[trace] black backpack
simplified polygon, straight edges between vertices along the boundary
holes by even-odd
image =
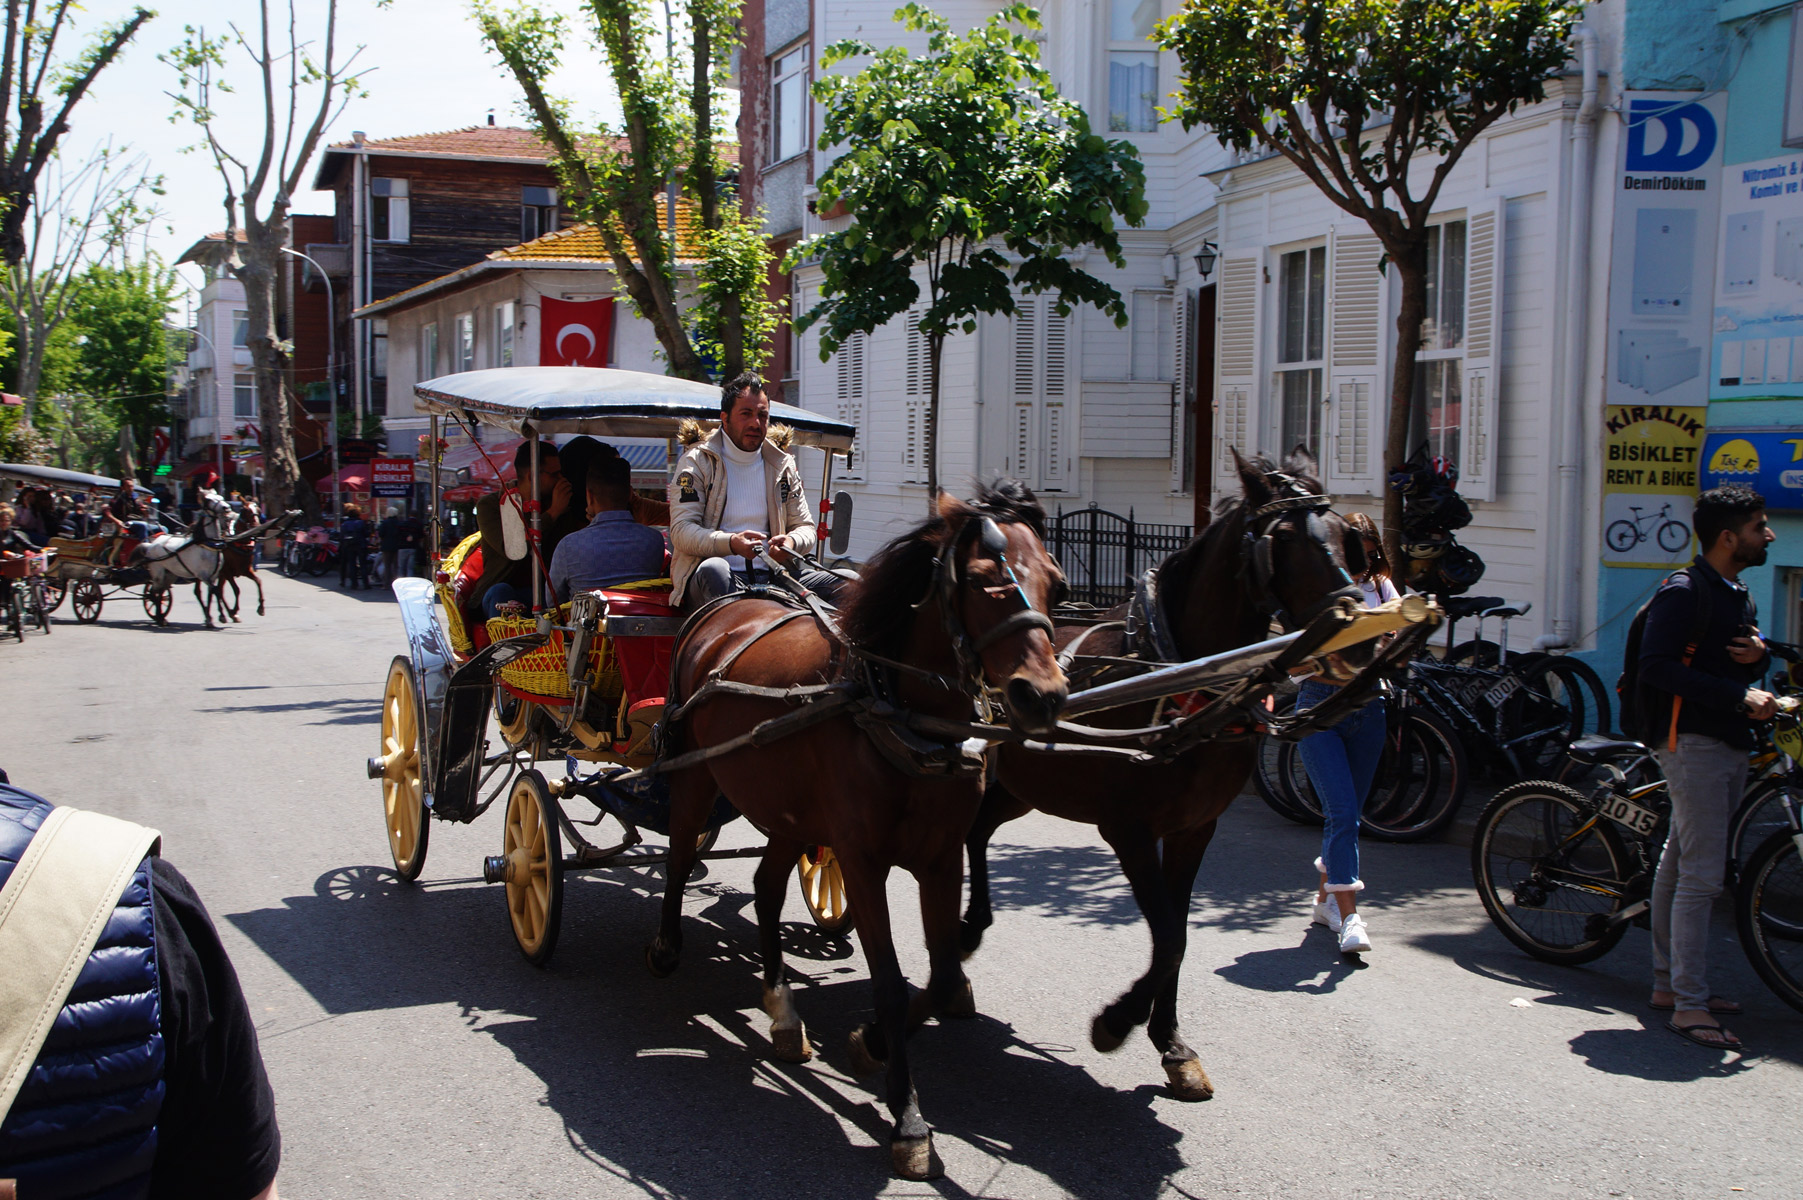
[[[1670,719],[1670,694],[1641,684],[1639,679],[1641,647],[1647,615],[1654,600],[1650,600],[1638,610],[1630,625],[1624,652],[1623,669],[1616,683],[1621,733],[1654,748],[1669,730],[1657,726]],[[1699,579],[1692,575],[1692,590],[1696,599],[1696,608],[1685,657],[1688,664],[1706,630],[1709,614],[1707,593]],[[1679,575],[1691,573],[1687,567],[1666,577],[1653,597]]]

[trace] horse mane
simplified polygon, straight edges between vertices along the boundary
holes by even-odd
[[[1002,478],[978,484],[975,497],[969,502],[942,495],[938,513],[885,546],[861,570],[860,577],[840,613],[841,629],[852,643],[891,658],[902,653],[919,604],[930,586],[936,558],[950,537],[971,518],[985,515],[1001,523],[1025,524],[1044,541],[1046,513],[1031,490],[1017,480]]]

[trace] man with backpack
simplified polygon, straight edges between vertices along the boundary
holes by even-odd
[[[1722,890],[1729,819],[1743,794],[1754,737],[1753,724],[1775,714],[1775,696],[1759,688],[1769,657],[1758,630],[1756,606],[1738,576],[1744,568],[1762,566],[1775,536],[1768,525],[1763,497],[1737,483],[1711,489],[1700,495],[1692,518],[1702,551],[1690,566],[1668,578],[1641,614],[1636,687],[1624,691],[1624,725],[1637,707],[1634,733],[1651,745],[1668,782],[1672,806],[1671,828],[1651,897],[1654,979],[1651,1007],[1673,1012],[1667,1028],[1706,1049],[1738,1049],[1742,1043],[1717,1018],[1741,1012],[1739,1004],[1710,994],[1707,984],[1707,947],[1712,906]]]

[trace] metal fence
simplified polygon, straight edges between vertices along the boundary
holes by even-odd
[[[1125,517],[1093,505],[1066,514],[1061,507],[1049,526],[1049,546],[1066,574],[1071,600],[1106,608],[1126,600],[1131,594],[1135,578],[1189,541],[1193,534],[1192,526],[1137,523],[1132,510]]]

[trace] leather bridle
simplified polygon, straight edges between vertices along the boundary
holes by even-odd
[[[1306,627],[1312,619],[1343,598],[1362,599],[1362,591],[1343,567],[1335,566],[1345,583],[1299,613],[1290,611],[1274,591],[1274,532],[1290,514],[1305,513],[1305,534],[1320,547],[1332,563],[1332,551],[1324,515],[1331,510],[1332,498],[1312,490],[1298,478],[1280,470],[1264,474],[1276,497],[1246,514],[1241,571],[1249,572],[1258,608],[1278,619],[1289,632]]]
[[[943,624],[959,665],[959,687],[973,696],[980,696],[986,688],[980,656],[984,650],[1012,634],[1035,629],[1043,630],[1052,639],[1055,625],[1047,614],[1033,607],[1007,558],[1007,537],[993,517],[984,513],[966,521],[957,536],[947,542],[936,559],[934,588],[940,598]],[[1012,596],[1019,607],[973,638],[959,614],[958,595],[967,578],[961,567],[962,551],[974,537],[985,554],[995,559],[1006,584],[984,589],[993,599],[1004,600]]]

